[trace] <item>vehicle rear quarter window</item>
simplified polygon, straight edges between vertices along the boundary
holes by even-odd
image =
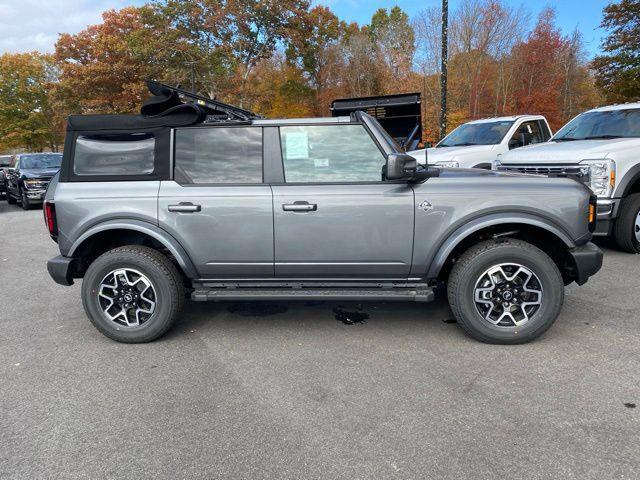
[[[262,160],[262,127],[214,127],[212,128],[189,128],[176,130],[175,143],[175,163],[174,176],[177,183],[198,184],[246,184],[263,183]]]
[[[73,163],[73,171],[75,175],[82,176],[135,176],[152,174],[154,170],[154,160],[155,140],[152,134],[126,134],[122,135],[101,135],[79,136],[76,141]]]
[[[382,169],[387,161],[377,145],[362,125],[352,124],[338,125],[289,126],[280,127],[281,146],[286,182],[293,183],[373,182],[382,180]]]

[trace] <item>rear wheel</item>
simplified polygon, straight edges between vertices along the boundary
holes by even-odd
[[[85,310],[91,321],[100,332],[116,341],[128,343],[140,343],[152,341],[166,333],[178,317],[184,303],[185,293],[181,275],[176,267],[165,255],[151,248],[142,246],[125,246],[108,251],[99,257],[90,265],[85,274],[82,286],[82,299]]]
[[[542,335],[555,321],[561,309],[564,298],[564,284],[561,274],[553,260],[537,247],[523,241],[514,239],[505,239],[480,243],[463,254],[452,270],[448,284],[448,294],[450,305],[459,325],[470,335],[476,339],[487,343],[508,344],[526,343]]]
[[[623,198],[619,207],[619,214],[614,226],[614,237],[619,248],[630,253],[640,253],[640,193],[636,193]]]
[[[16,199],[8,192],[7,191],[6,197],[7,203],[10,204],[16,204]]]

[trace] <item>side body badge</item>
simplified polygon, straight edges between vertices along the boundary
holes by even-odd
[[[424,201],[418,205],[418,209],[419,208],[425,212],[433,209],[433,205],[429,202],[425,200],[426,201]]]

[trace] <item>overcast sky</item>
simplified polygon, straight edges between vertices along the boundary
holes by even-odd
[[[91,24],[100,23],[102,11],[114,8],[118,9],[128,5],[142,5],[144,0],[0,0],[0,53],[38,50],[44,52],[51,52],[60,32],[76,33]],[[552,4],[557,10],[559,24],[565,33],[569,33],[577,27],[583,34],[588,52],[593,55],[597,53],[603,32],[598,27],[602,17],[602,9],[608,2],[604,0],[559,0],[548,2],[539,0],[523,2],[519,0],[504,0],[508,3],[516,6],[524,3],[535,16],[546,4]],[[389,8],[397,4],[414,17],[420,10],[428,6],[440,5],[441,0],[317,0],[317,2],[330,6],[339,17],[347,21],[356,21],[360,23],[367,23],[376,9],[382,7]],[[459,0],[450,0],[450,8],[454,9]]]

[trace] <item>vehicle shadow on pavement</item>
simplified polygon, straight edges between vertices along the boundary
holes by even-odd
[[[212,331],[221,325],[232,325],[237,328],[260,328],[266,330],[293,329],[344,328],[365,329],[374,325],[377,330],[403,328],[430,328],[433,324],[454,323],[452,314],[447,303],[443,298],[430,303],[398,302],[346,302],[324,301],[295,301],[211,302],[205,303],[187,302],[176,328],[172,329],[165,338],[183,335],[191,331]]]

